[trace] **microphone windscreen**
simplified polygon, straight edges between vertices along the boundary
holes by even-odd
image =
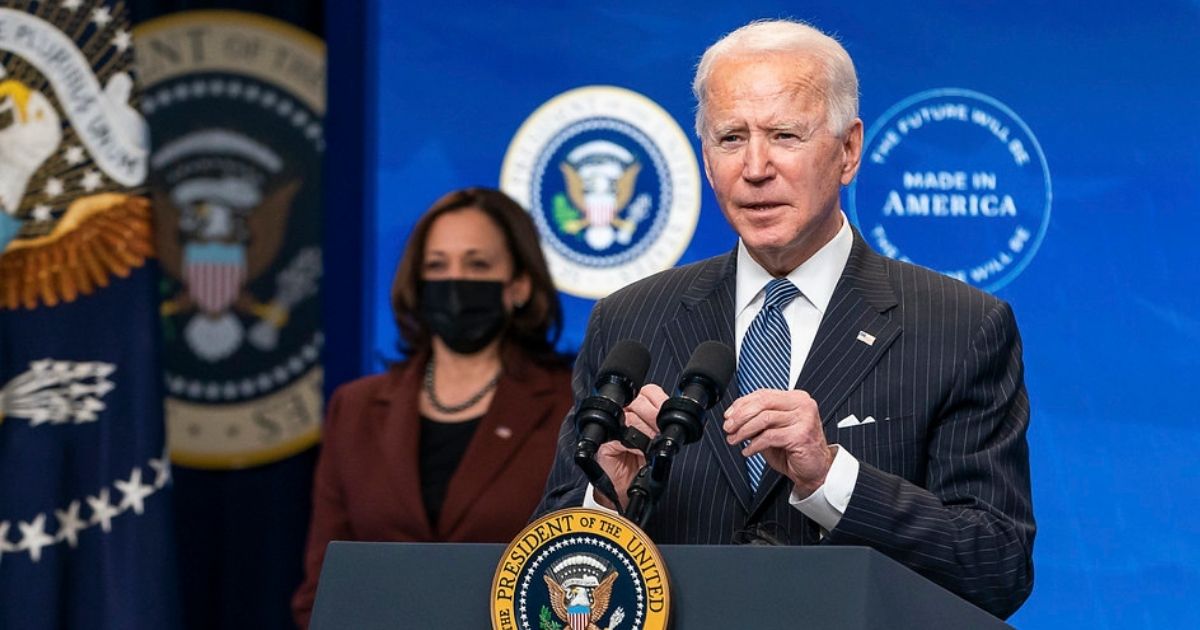
[[[598,373],[602,377],[616,375],[631,381],[634,393],[642,387],[650,362],[650,354],[644,345],[634,340],[622,340],[617,343],[608,354]]]
[[[736,361],[732,349],[726,344],[716,341],[706,341],[699,345],[693,353],[682,375],[683,379],[698,376],[704,377],[717,385],[718,390],[723,390],[728,384],[736,367]]]

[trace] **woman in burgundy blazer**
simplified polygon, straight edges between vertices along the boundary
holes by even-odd
[[[391,300],[408,358],[383,374],[365,377],[338,388],[330,401],[314,483],[313,512],[305,561],[306,576],[292,601],[297,624],[308,626],[325,549],[330,540],[438,542],[508,542],[528,521],[540,499],[552,462],[559,429],[572,404],[570,366],[552,347],[561,326],[561,309],[530,218],[516,203],[496,190],[471,188],[444,196],[418,221],[396,273]]]

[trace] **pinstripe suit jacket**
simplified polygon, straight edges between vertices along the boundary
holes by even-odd
[[[736,531],[755,527],[791,544],[867,545],[877,549],[1000,617],[1016,611],[1032,589],[1032,547],[1034,535],[1026,434],[1029,415],[1018,330],[1010,307],[996,298],[932,271],[877,255],[855,231],[853,248],[796,385],[817,400],[828,441],[848,449],[862,464],[852,498],[838,526],[822,538],[819,528],[787,502],[792,484],[769,467],[756,495],[751,495],[740,448],[727,445],[720,419],[738,387],[734,382],[707,416],[701,442],[685,447],[676,458],[668,485],[646,530],[659,544],[730,544]],[[635,339],[648,346],[652,359],[647,381],[672,389],[696,345],[709,339],[734,344],[735,252],[661,273],[616,292],[595,305],[573,377],[576,401],[591,394],[596,371],[612,346],[621,339]],[[581,504],[588,482],[571,461],[576,437],[572,413],[562,427],[556,459],[539,513]],[[838,429],[837,421],[851,414],[877,422]],[[861,330],[876,338],[872,345],[857,339]]]

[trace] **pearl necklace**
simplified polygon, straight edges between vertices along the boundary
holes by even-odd
[[[454,405],[446,405],[439,401],[435,393],[434,378],[435,363],[432,354],[427,363],[424,376],[424,387],[432,407],[440,413],[447,415],[454,415],[472,407],[485,397],[488,393],[496,387],[501,374],[501,370],[475,394],[462,403]]]

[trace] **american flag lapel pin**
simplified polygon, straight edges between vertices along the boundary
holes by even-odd
[[[872,347],[876,339],[876,337],[870,334],[865,331],[859,331],[857,336],[857,340],[866,344]]]

